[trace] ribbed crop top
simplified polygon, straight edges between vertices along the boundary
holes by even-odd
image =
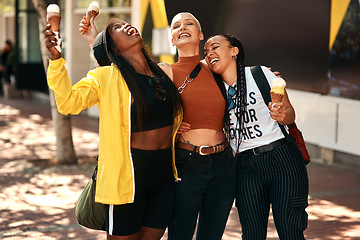
[[[181,94],[181,98],[183,103],[183,109],[184,113],[183,121],[189,123],[192,129],[212,129],[218,131],[222,131],[223,127],[223,120],[225,112],[225,101],[218,86],[213,77],[211,72],[207,67],[202,65],[201,70],[198,75],[192,82],[187,85]],[[197,56],[187,57],[179,57],[179,61],[172,65],[173,75],[173,81],[177,88],[183,84],[186,77],[189,76],[192,71],[199,62],[201,57]]]
[[[145,120],[143,123],[142,129],[138,126],[137,117],[136,105],[136,101],[134,101],[131,107],[131,132],[135,132],[146,131],[156,129],[167,126],[172,125],[174,120],[172,116],[173,112],[172,100],[169,96],[164,100],[158,100],[155,94],[156,89],[149,84],[148,81],[149,76],[138,73],[139,81],[139,85],[142,92],[144,96],[145,104],[146,102]],[[161,87],[169,94],[169,90],[165,84],[160,83]]]

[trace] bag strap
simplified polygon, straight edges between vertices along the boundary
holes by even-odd
[[[266,77],[263,72],[260,65],[256,65],[258,66],[254,66],[250,67],[251,71],[252,74],[259,89],[264,100],[266,105],[268,105],[269,102],[271,102],[270,91],[271,89]]]
[[[179,87],[178,88],[179,93],[181,94],[184,90],[184,89],[187,85],[188,83],[192,82],[197,75],[198,75],[201,70],[201,62],[199,62],[192,71],[189,76],[185,77],[187,78],[185,79],[183,84]]]
[[[259,89],[264,100],[264,104],[265,103],[267,107],[270,101],[271,103],[270,89],[271,91],[271,89],[266,77],[263,72],[260,65],[258,65],[250,67],[251,72]],[[288,133],[283,125],[278,123],[279,126],[282,132],[287,139],[289,135]]]
[[[199,73],[201,69],[201,63],[199,62],[195,67],[191,73],[190,73],[189,77],[192,79],[194,79]]]

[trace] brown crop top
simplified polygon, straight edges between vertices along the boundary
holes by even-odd
[[[184,114],[183,121],[189,123],[192,129],[212,129],[218,131],[222,131],[223,127],[223,121],[225,110],[225,101],[218,86],[213,77],[211,72],[207,67],[202,65],[201,71],[195,79],[185,87],[184,91],[181,93],[181,97],[183,104],[183,108]],[[189,57],[179,57],[179,61],[172,65],[173,75],[173,81],[177,88],[182,85],[186,77],[190,75],[195,66],[199,63],[200,59],[199,55],[195,56]]]

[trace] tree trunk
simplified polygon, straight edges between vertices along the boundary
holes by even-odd
[[[70,116],[66,116],[59,113],[57,109],[54,96],[53,91],[49,89],[50,94],[51,112],[53,122],[56,136],[56,154],[57,160],[59,164],[72,164],[77,163],[77,160],[74,148],[72,137],[71,120]],[[47,72],[48,64],[48,60],[50,57],[50,53],[45,45],[43,31],[47,23],[46,15],[47,13],[47,7],[50,3],[54,3],[59,1],[49,0],[32,0],[33,3],[38,15],[40,38],[40,43],[42,56],[45,72]]]

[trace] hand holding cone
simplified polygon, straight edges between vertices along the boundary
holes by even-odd
[[[61,52],[61,39],[59,35],[59,29],[61,20],[60,9],[58,5],[56,4],[49,4],[47,8],[47,21],[51,26],[49,30],[55,33],[56,35],[57,41],[58,39],[57,44],[55,48],[60,52]]]

